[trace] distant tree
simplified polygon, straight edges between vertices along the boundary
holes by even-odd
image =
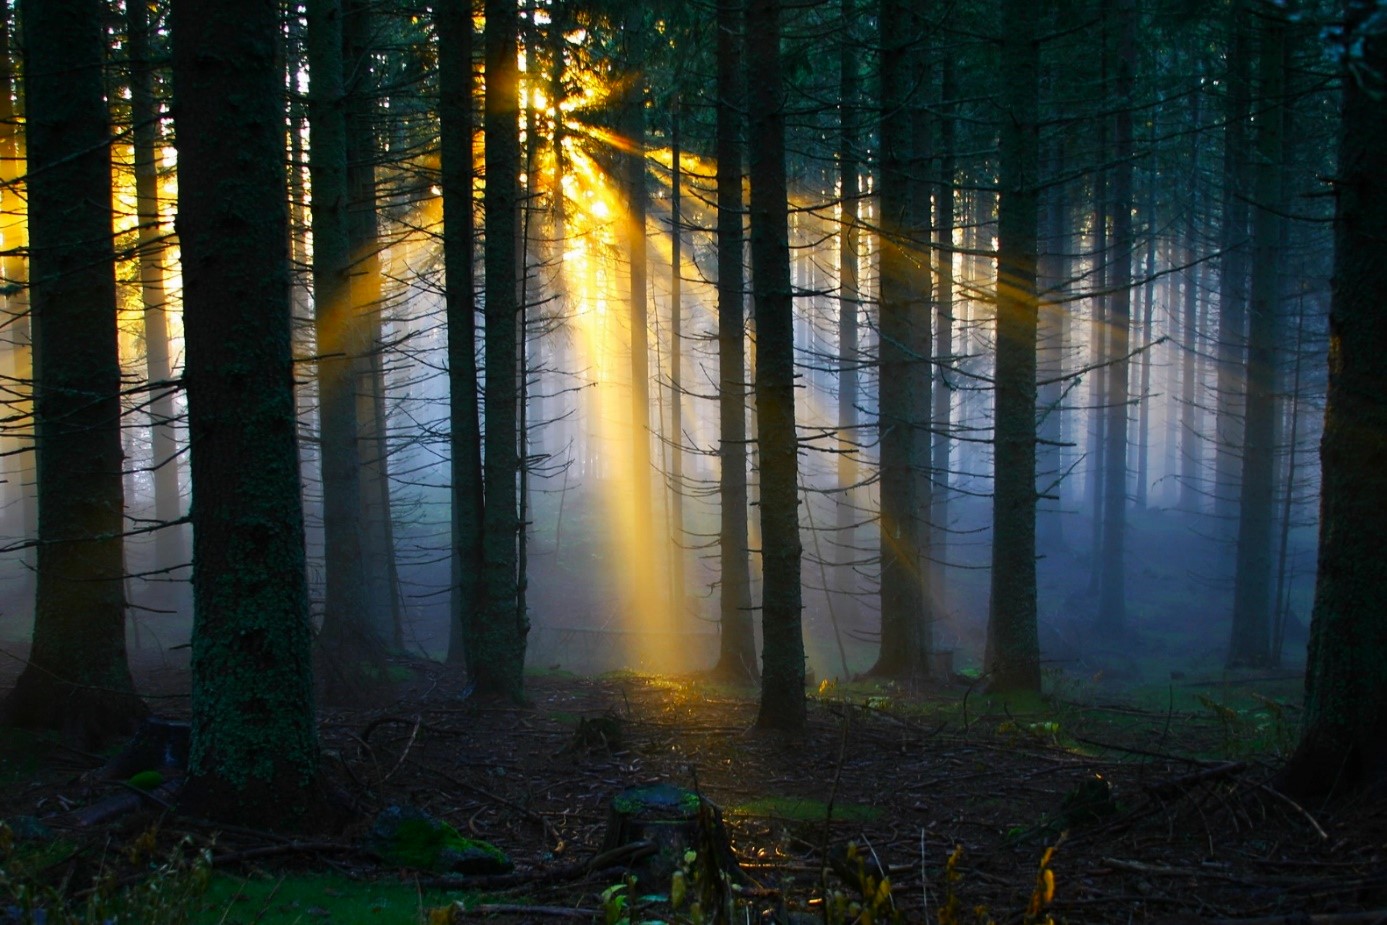
[[[354,314],[350,291],[352,260],[348,226],[347,128],[345,104],[341,0],[307,0],[307,52],[310,78],[309,104],[313,293],[317,360],[324,544],[324,616],[318,642],[323,657],[319,674],[329,700],[347,700],[362,680],[355,668],[367,663],[378,646],[366,614],[367,599],[361,547],[361,469],[358,448],[357,387],[354,369],[363,350],[360,321]]]
[[[1133,249],[1133,104],[1137,16],[1134,0],[1106,0],[1105,11],[1116,33],[1114,63],[1116,67],[1113,124],[1113,158],[1115,163],[1110,172],[1111,216],[1110,254],[1106,262],[1108,356],[1110,364],[1106,369],[1106,421],[1102,432],[1105,439],[1102,518],[1097,630],[1112,637],[1126,630],[1126,522],[1128,474],[1127,459],[1130,377],[1130,347]]]
[[[486,0],[485,9],[485,230],[485,390],[483,575],[486,610],[472,635],[475,647],[469,662],[478,690],[518,700],[523,697],[523,667],[528,620],[518,609],[517,539],[519,530],[516,481],[519,470],[517,386],[519,293],[518,288],[518,223],[520,206],[519,85],[517,54],[518,15],[514,0]]]
[[[1380,168],[1381,153],[1387,146],[1387,108],[1381,103],[1387,91],[1387,41],[1381,4],[1372,0],[1347,0],[1341,42],[1346,67],[1336,192],[1334,280],[1330,314],[1329,387],[1321,454],[1322,474],[1318,569],[1307,666],[1304,727],[1300,743],[1283,772],[1283,785],[1294,794],[1315,795],[1365,788],[1387,793],[1387,621],[1382,620],[1382,602],[1387,595],[1387,575],[1382,566],[1382,550],[1387,547],[1387,365],[1387,314],[1381,306],[1387,282],[1383,243],[1387,238],[1387,177]]]
[[[856,0],[840,0],[840,12],[845,33],[839,44],[838,170],[841,224],[838,233],[838,417],[838,493],[835,497],[837,546],[836,590],[841,596],[840,609],[856,613],[854,562],[857,557],[855,549],[858,492],[853,489],[860,479],[859,457],[855,450],[862,437],[858,434],[860,390],[858,314],[861,308],[859,252],[860,244],[860,181],[862,140],[859,136],[861,79],[857,36],[851,33],[857,14]]]
[[[270,828],[298,828],[314,820],[318,757],[311,666],[311,644],[291,352],[287,209],[280,51],[281,4],[273,0],[227,3],[214,0],[174,0],[171,17],[180,185],[179,232],[182,254],[194,537],[192,687],[192,744],[184,805],[196,814]]]
[[[449,664],[464,664],[470,652],[469,638],[482,611],[482,529],[484,509],[475,321],[473,200],[473,25],[471,0],[441,0],[433,8],[439,37],[440,147],[442,200],[444,213],[445,306],[448,338],[449,403],[451,427],[449,441],[452,462],[451,515],[452,536]]]
[[[780,43],[780,0],[749,0],[746,19],[749,132],[750,224],[753,299],[757,337],[755,386],[760,473],[760,500],[763,574],[762,609],[762,687],[758,727],[798,732],[805,724],[805,654],[802,633],[801,541],[798,516],[798,441],[796,432],[793,309],[789,256],[785,154],[785,105]]]
[[[1240,477],[1236,484],[1238,531],[1234,583],[1233,619],[1227,661],[1228,667],[1265,666],[1271,662],[1272,529],[1277,462],[1277,360],[1283,252],[1283,216],[1290,210],[1284,196],[1287,46],[1285,18],[1269,10],[1262,18],[1258,60],[1260,94],[1264,101],[1257,120],[1255,201],[1253,207],[1252,276],[1244,389],[1244,419]]]
[[[1006,31],[1001,43],[1002,115],[999,171],[996,392],[992,561],[986,663],[993,690],[1040,690],[1035,561],[1036,463],[1036,336],[1038,321],[1037,273],[1038,103],[1039,60],[1037,26],[1043,4],[1028,0],[1005,0],[1002,10]]]
[[[716,128],[718,358],[719,362],[720,555],[721,563],[720,612],[720,652],[715,674],[744,680],[757,676],[749,565],[747,511],[747,455],[745,321],[742,113],[744,102],[743,46],[745,26],[743,0],[719,0],[717,7]]]
[[[129,731],[147,710],[135,693],[126,654],[123,549],[124,522],[119,361],[117,343],[110,144],[103,78],[104,6],[97,0],[30,0],[23,7],[28,175],[29,253],[34,346],[38,513],[37,591],[33,640],[29,661],[3,706],[5,720],[16,725],[63,730],[84,741]]]
[[[155,385],[149,399],[155,519],[164,525],[156,533],[156,567],[166,569],[184,564],[187,554],[183,540],[185,527],[179,522],[182,510],[179,482],[180,461],[175,436],[174,387],[169,384],[172,373],[170,353],[164,255],[165,243],[161,216],[158,168],[160,133],[159,104],[155,94],[157,65],[154,59],[154,31],[148,2],[126,2],[130,79],[130,114],[138,225],[137,238],[147,377]]]
[[[347,220],[351,259],[349,282],[351,323],[360,330],[361,349],[353,355],[357,404],[360,505],[359,519],[365,599],[361,611],[372,642],[380,649],[403,646],[389,473],[389,453],[385,417],[385,377],[381,331],[384,311],[379,180],[381,102],[376,71],[380,60],[380,4],[366,0],[342,0],[343,81],[346,122]]]

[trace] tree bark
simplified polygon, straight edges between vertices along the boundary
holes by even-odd
[[[482,561],[484,503],[476,339],[473,208],[473,20],[470,0],[439,0],[434,11],[439,37],[441,187],[444,224],[445,296],[448,347],[451,472],[451,531],[452,535],[449,664],[470,664],[471,636],[483,612]]]
[[[1228,667],[1261,667],[1270,663],[1272,528],[1276,479],[1277,351],[1283,216],[1288,210],[1284,195],[1287,45],[1285,20],[1270,12],[1263,20],[1259,54],[1259,79],[1264,107],[1258,118],[1256,196],[1253,211],[1253,262],[1246,373],[1245,420],[1238,499],[1238,534],[1234,584],[1233,619],[1227,663]]]
[[[485,134],[485,357],[486,365],[484,463],[483,575],[486,612],[477,629],[471,665],[478,691],[520,700],[523,696],[523,668],[528,620],[517,612],[517,545],[519,525],[517,508],[518,438],[517,342],[519,309],[517,236],[520,200],[519,98],[517,52],[517,8],[504,0],[486,0],[485,51],[486,70],[484,128]]]
[[[184,805],[194,813],[256,827],[303,828],[314,822],[318,755],[310,658],[311,645],[293,384],[279,3],[269,0],[229,4],[205,0],[175,0],[171,12],[180,178],[180,209],[177,225],[182,247],[194,538],[191,755]]]
[[[1387,315],[1382,310],[1382,294],[1387,291],[1387,261],[1382,260],[1382,242],[1387,239],[1387,179],[1380,167],[1381,153],[1387,145],[1387,109],[1381,102],[1387,87],[1387,35],[1367,25],[1381,10],[1373,0],[1347,0],[1342,43],[1346,72],[1336,184],[1335,253],[1330,329],[1328,401],[1321,450],[1322,478],[1317,582],[1310,634],[1303,735],[1282,777],[1284,787],[1304,797],[1367,787],[1380,794],[1387,790],[1387,625],[1380,606],[1387,589],[1382,553],[1387,542],[1387,386]]]
[[[750,0],[747,16],[747,35],[756,43],[748,48],[751,251],[757,345],[755,378],[760,466],[760,495],[763,574],[762,611],[762,688],[757,726],[796,733],[805,726],[805,656],[802,634],[801,541],[798,518],[798,445],[795,421],[793,307],[789,256],[785,159],[785,109],[780,46],[780,0]]]
[[[109,135],[103,81],[103,9],[98,0],[35,0],[24,5],[30,275],[34,347],[38,512],[37,588],[31,658],[3,706],[4,721],[21,726],[62,730],[85,743],[130,731],[147,710],[136,695],[126,659],[120,373],[117,340]]]
[[[718,0],[716,136],[717,236],[717,294],[719,381],[720,539],[721,577],[720,600],[720,652],[715,675],[749,680],[759,675],[755,647],[749,567],[746,398],[747,394],[743,193],[742,113],[745,95],[742,80],[744,21],[743,0]]]
[[[1006,91],[1000,149],[998,243],[996,403],[994,455],[993,546],[986,668],[992,690],[1040,690],[1040,674],[1036,603],[1035,533],[1036,400],[1037,262],[1038,77],[1037,24],[1041,5],[1029,0],[1005,0],[1003,14],[1008,27],[1002,42],[1001,74]]]

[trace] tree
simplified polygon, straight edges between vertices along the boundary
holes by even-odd
[[[348,225],[347,127],[345,104],[341,0],[309,0],[307,7],[307,47],[310,78],[309,111],[312,200],[314,327],[316,335],[324,534],[324,614],[319,643],[324,659],[320,666],[326,695],[335,701],[350,697],[361,679],[352,668],[367,663],[376,644],[365,612],[366,600],[361,541],[361,471],[357,440],[358,430],[355,366],[362,351],[359,320],[355,315],[350,294],[351,252]]]
[[[38,516],[37,580],[34,633],[30,659],[4,706],[5,720],[16,725],[63,730],[86,742],[130,731],[147,710],[135,693],[126,655],[123,549],[123,462],[111,195],[110,141],[103,83],[103,8],[99,0],[37,0],[24,5],[31,299],[34,343]]]
[[[482,530],[484,506],[475,321],[473,204],[473,82],[472,65],[473,31],[471,0],[441,0],[435,7],[439,44],[441,182],[445,227],[444,239],[446,322],[448,342],[451,478],[451,580],[449,664],[464,664],[471,649],[467,641],[482,610]]]
[[[785,105],[781,62],[780,0],[749,0],[746,19],[747,57],[752,287],[757,337],[755,384],[760,471],[760,496],[763,575],[762,608],[762,688],[757,727],[798,732],[805,723],[805,672],[801,617],[801,542],[798,517],[798,442],[796,434],[793,311],[789,258],[785,156]]]
[[[747,459],[744,242],[742,150],[743,62],[744,0],[719,0],[717,8],[716,130],[718,359],[719,363],[720,554],[721,562],[720,614],[720,654],[715,674],[746,680],[757,676],[749,566],[747,511]]]
[[[1381,5],[1373,0],[1346,0],[1341,52],[1346,72],[1336,185],[1335,249],[1330,331],[1328,400],[1321,449],[1322,481],[1317,579],[1311,625],[1302,739],[1282,774],[1283,785],[1294,794],[1309,795],[1368,787],[1379,793],[1387,787],[1387,624],[1380,611],[1387,584],[1381,558],[1387,539],[1387,411],[1387,313],[1382,312],[1382,295],[1387,289],[1387,267],[1382,244],[1387,238],[1387,180],[1380,168],[1380,155],[1387,143],[1387,109],[1381,101],[1387,86],[1387,30],[1383,30]]]
[[[199,814],[272,828],[302,827],[313,818],[318,757],[311,666],[311,644],[291,352],[287,209],[280,54],[280,3],[268,0],[231,4],[209,0],[174,0],[171,13],[180,186],[178,229],[182,248],[194,539],[192,685],[192,740],[184,805]]]
[[[159,106],[155,96],[155,75],[148,2],[127,2],[126,7],[129,40],[130,102],[138,223],[137,234],[147,376],[153,390],[149,400],[155,517],[161,526],[156,533],[156,566],[165,570],[182,564],[186,559],[180,515],[179,461],[174,430],[174,389],[169,383],[171,376],[165,283],[164,246],[158,183]]]
[[[1099,569],[1098,630],[1108,635],[1119,635],[1126,629],[1126,585],[1125,566],[1127,489],[1127,453],[1130,377],[1129,345],[1130,341],[1133,245],[1133,96],[1136,19],[1134,0],[1108,0],[1117,33],[1113,153],[1116,164],[1111,171],[1111,254],[1107,264],[1106,283],[1109,290],[1107,334],[1109,365],[1106,370],[1106,413],[1103,487],[1101,560]]]
[[[519,106],[516,5],[508,0],[486,0],[485,49],[485,294],[485,362],[486,366],[484,464],[483,578],[486,610],[473,635],[475,649],[469,662],[478,691],[518,700],[523,696],[523,666],[528,620],[518,609],[516,477],[518,472],[517,319],[519,314],[517,230],[520,202],[519,178],[520,158],[518,130]]]
[[[924,610],[921,537],[923,533],[917,471],[920,418],[929,408],[928,395],[916,395],[917,371],[927,367],[928,347],[922,356],[916,349],[921,325],[928,345],[929,312],[920,300],[920,285],[914,269],[915,221],[912,142],[916,115],[910,95],[914,82],[910,57],[915,44],[915,22],[908,5],[900,0],[882,0],[879,13],[881,56],[880,188],[881,218],[878,384],[880,479],[881,638],[879,658],[871,670],[873,675],[917,679],[928,673],[928,641]]]
[[[1002,10],[1007,29],[1001,44],[1001,76],[1004,89],[999,168],[996,395],[994,450],[993,539],[986,664],[993,690],[1040,690],[1035,564],[1036,458],[1035,403],[1036,399],[1037,265],[1038,73],[1037,25],[1040,5],[1028,0],[1006,0]]]
[[[1261,667],[1271,663],[1271,632],[1272,528],[1276,474],[1276,426],[1278,378],[1276,360],[1284,215],[1289,211],[1284,195],[1286,55],[1286,21],[1270,11],[1263,19],[1258,66],[1264,107],[1257,120],[1256,197],[1253,212],[1253,264],[1246,364],[1241,476],[1238,482],[1238,533],[1234,582],[1233,618],[1227,663],[1229,667]]]

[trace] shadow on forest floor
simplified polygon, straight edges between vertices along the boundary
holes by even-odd
[[[587,864],[601,849],[611,798],[624,788],[664,781],[698,790],[722,808],[745,879],[736,898],[738,921],[853,921],[845,903],[862,898],[825,861],[851,841],[890,874],[890,894],[876,897],[874,921],[951,922],[1134,922],[1272,922],[1297,913],[1339,914],[1323,921],[1372,921],[1352,914],[1387,907],[1387,871],[1382,857],[1387,805],[1365,801],[1302,808],[1269,788],[1279,751],[1294,738],[1299,686],[1281,682],[1282,691],[1233,682],[1172,688],[1166,702],[1097,703],[1093,691],[1058,676],[1047,698],[989,698],[962,682],[912,694],[888,685],[824,683],[810,698],[808,732],[798,741],[754,733],[755,692],[700,681],[617,674],[592,679],[552,674],[529,678],[529,705],[517,707],[464,698],[462,680],[434,663],[412,663],[413,678],[389,705],[368,711],[324,712],[321,726],[327,776],[365,810],[361,824],[335,838],[300,841],[182,819],[153,806],[89,827],[64,826],[73,811],[122,789],[89,773],[100,762],[44,739],[0,729],[0,814],[17,832],[37,818],[49,835],[20,840],[33,880],[77,897],[103,871],[107,889],[141,880],[181,841],[185,857],[210,849],[214,888],[186,905],[194,922],[448,922],[490,916],[493,921],[697,921],[668,908],[669,883],[648,883],[626,893],[620,867],[590,872]],[[372,855],[362,841],[374,812],[406,803],[505,850],[515,862],[515,873],[473,878],[400,870]],[[175,716],[186,707],[175,675],[164,676],[157,710]],[[1055,886],[1048,908],[1028,907],[1047,892],[1044,863]],[[293,892],[311,871],[319,900]],[[226,885],[244,880],[251,886],[238,902]],[[598,719],[604,735],[579,734]]]

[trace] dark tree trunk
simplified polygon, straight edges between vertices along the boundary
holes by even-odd
[[[194,538],[194,626],[192,660],[192,739],[185,807],[197,814],[259,827],[298,828],[312,823],[318,757],[310,653],[311,648],[291,350],[287,217],[279,3],[269,0],[229,4],[198,0],[175,0],[171,13],[180,179],[180,210],[177,225],[182,247]]]
[[[1343,49],[1353,67],[1346,73],[1337,174],[1333,295],[1331,304],[1328,401],[1321,449],[1322,481],[1317,582],[1311,627],[1302,740],[1282,776],[1288,790],[1304,796],[1368,787],[1378,793],[1387,792],[1387,622],[1381,618],[1387,588],[1381,553],[1387,546],[1387,365],[1387,317],[1381,301],[1387,289],[1387,261],[1383,261],[1382,242],[1387,239],[1387,175],[1381,170],[1381,153],[1387,146],[1387,109],[1381,102],[1387,87],[1387,35],[1366,25],[1381,9],[1373,0],[1347,0]]]
[[[389,466],[384,404],[384,368],[380,333],[383,308],[376,170],[378,151],[377,103],[372,58],[375,51],[372,18],[374,10],[371,0],[342,0],[342,18],[346,125],[347,217],[351,256],[350,281],[351,322],[358,331],[359,350],[353,352],[356,380],[360,503],[359,524],[365,599],[362,608],[369,641],[377,652],[402,645],[400,610],[389,486]]]
[[[747,679],[758,676],[753,628],[748,545],[748,521],[745,319],[742,117],[745,96],[742,80],[744,16],[742,0],[719,0],[717,11],[717,102],[716,107],[717,183],[719,414],[721,588],[720,593],[720,656],[714,673],[727,677]]]
[[[348,157],[341,0],[307,0],[307,52],[310,71],[309,115],[311,151],[314,323],[318,360],[319,425],[323,504],[325,600],[322,627],[318,640],[322,660],[319,673],[329,700],[349,702],[361,679],[358,667],[368,662],[377,646],[366,612],[366,586],[361,544],[360,477],[356,384],[353,370],[363,347],[350,293],[351,253],[348,220]]]
[[[485,194],[485,359],[486,365],[484,463],[485,510],[483,528],[483,575],[486,610],[473,635],[475,643],[470,663],[478,691],[518,700],[523,697],[523,668],[528,621],[517,610],[518,583],[517,562],[518,517],[516,480],[519,469],[517,369],[518,299],[519,139],[518,135],[519,103],[516,6],[503,0],[486,0],[485,53],[486,69],[484,122],[486,187]]]
[[[996,406],[992,567],[986,668],[994,690],[1040,690],[1040,671],[1036,606],[1035,521],[1036,398],[1037,268],[1038,69],[1037,28],[1040,12],[1033,0],[1006,0],[1002,10],[1008,27],[1002,42],[1001,73],[1006,90],[1000,146],[998,243]]]
[[[916,430],[920,411],[926,408],[909,384],[924,361],[914,353],[916,313],[928,318],[921,304],[913,265],[911,155],[913,118],[907,95],[913,83],[910,61],[914,24],[911,9],[901,0],[881,0],[878,18],[881,53],[881,158],[879,191],[881,235],[879,281],[879,395],[880,494],[881,626],[879,653],[872,675],[916,680],[928,673],[920,567],[921,523],[916,472]]]
[[[835,497],[837,565],[833,590],[839,595],[834,611],[841,616],[856,614],[856,525],[860,515],[856,485],[860,479],[857,447],[862,441],[858,430],[859,376],[858,315],[860,307],[859,274],[859,223],[860,170],[857,108],[860,102],[859,62],[853,35],[846,35],[840,42],[839,174],[841,219],[839,234],[838,375],[838,492]],[[856,16],[856,0],[841,0],[842,26],[848,30]]]
[[[471,0],[442,0],[435,7],[439,46],[441,180],[444,222],[445,295],[448,342],[451,473],[451,531],[452,535],[449,664],[470,663],[470,637],[483,610],[482,560],[484,502],[475,319],[473,203],[473,25]]]
[[[1248,126],[1250,119],[1250,34],[1248,0],[1230,0],[1225,74],[1223,177],[1219,275],[1219,325],[1217,349],[1216,422],[1212,490],[1215,514],[1226,521],[1238,517],[1239,481],[1244,438],[1246,352],[1248,332],[1249,210],[1250,179],[1253,162],[1248,149]]]
[[[748,46],[750,218],[754,310],[757,340],[755,380],[760,464],[760,497],[763,574],[762,611],[762,691],[757,726],[795,732],[803,728],[806,715],[804,691],[805,670],[801,618],[801,541],[798,518],[798,446],[795,422],[793,312],[789,257],[785,160],[785,110],[780,47],[780,0],[750,0],[747,16],[747,35],[756,44]]]
[[[1227,663],[1229,667],[1261,667],[1270,663],[1272,531],[1276,475],[1277,349],[1283,216],[1288,210],[1284,195],[1285,146],[1286,22],[1270,13],[1263,22],[1259,54],[1260,95],[1266,101],[1257,121],[1256,198],[1253,213],[1253,262],[1246,378],[1244,436],[1238,499],[1238,530],[1232,626]]]
[[[38,0],[24,4],[29,243],[34,347],[38,507],[37,593],[31,657],[4,705],[4,721],[21,726],[62,730],[86,742],[130,731],[146,710],[135,692],[127,663],[122,532],[124,528],[120,391],[111,200],[110,143],[102,77],[103,49],[102,5],[96,0]]]

